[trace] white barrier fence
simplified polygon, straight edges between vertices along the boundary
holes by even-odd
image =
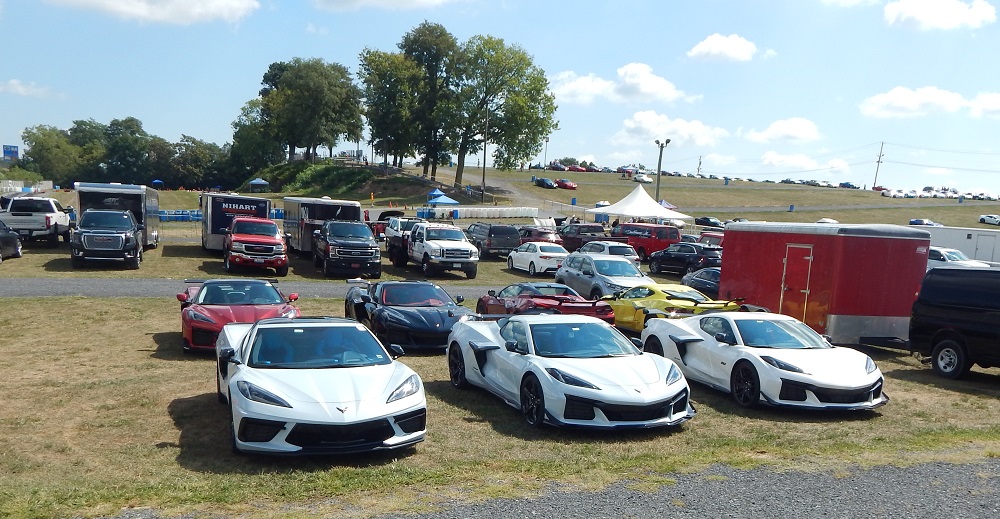
[[[448,208],[442,207],[426,208],[417,208],[416,212],[418,217],[438,219],[462,219],[466,218],[485,219],[512,218],[532,218],[538,216],[538,208],[532,207],[456,207]]]

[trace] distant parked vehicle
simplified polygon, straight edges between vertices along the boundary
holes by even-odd
[[[928,260],[927,269],[938,267],[948,266],[955,267],[991,267],[988,263],[981,261],[971,259],[960,250],[949,248],[931,246],[928,252]]]
[[[650,272],[657,273],[668,271],[686,274],[711,266],[720,266],[722,262],[722,247],[700,243],[676,243],[661,251],[654,252],[649,258]]]
[[[572,165],[566,166],[566,170],[572,172],[586,172],[587,170],[588,169],[582,166],[578,165],[573,164],[575,165]]]
[[[723,228],[724,224],[718,218],[711,216],[704,216],[700,217],[695,217],[695,225],[711,227]]]
[[[708,267],[683,275],[681,282],[684,285],[689,286],[697,290],[714,299],[718,299],[719,283],[721,272],[721,267]]]
[[[554,189],[558,188],[557,184],[551,179],[547,178],[536,178],[535,183],[536,186],[541,187],[548,189]]]
[[[1000,225],[1000,215],[992,214],[988,214],[984,215],[979,215],[979,223],[989,224],[996,225]]]
[[[557,179],[555,182],[558,187],[564,189],[572,190],[576,190],[578,186],[575,182],[570,181],[569,179]]]
[[[633,174],[632,179],[634,182],[645,183],[651,183],[654,181],[650,177],[643,173]]]
[[[943,224],[933,221],[929,219],[922,219],[918,218],[909,220],[909,225],[914,225],[935,226],[943,226]]]

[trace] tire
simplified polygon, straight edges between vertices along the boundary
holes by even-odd
[[[985,218],[980,218],[979,221],[979,223],[983,223],[984,225],[986,223]]]
[[[217,392],[217,399],[220,404],[225,404],[229,402],[223,393],[222,393],[220,384],[219,379],[220,368],[217,364],[216,378]]]
[[[648,257],[644,248],[641,247],[636,251],[641,263],[647,261]]]
[[[520,392],[521,411],[525,421],[529,426],[539,428],[544,425],[545,410],[544,399],[544,394],[540,383],[534,375],[529,374],[522,382]]]
[[[696,271],[695,267],[688,265],[681,274],[684,275],[690,274]]]
[[[128,267],[132,270],[136,270],[140,268],[142,260],[142,247],[138,246],[135,251],[135,256],[128,261]]]
[[[730,388],[733,399],[739,407],[750,408],[754,407],[759,404],[760,394],[760,387],[759,376],[753,365],[746,361],[741,361],[735,365],[731,374]]]
[[[9,257],[14,258],[19,258],[23,256],[23,249],[22,251],[23,246],[21,241],[18,238],[15,243],[15,249],[11,256]]]
[[[469,387],[466,375],[464,358],[460,346],[456,343],[452,343],[448,351],[448,362],[450,382],[453,387],[457,389],[465,389]]]
[[[643,351],[661,356],[664,356],[664,353],[662,345],[658,338],[654,336],[650,336],[644,344]]]
[[[314,249],[313,256],[313,263],[314,267],[319,268],[323,267],[324,261],[319,255],[315,253]]]
[[[276,275],[279,277],[283,277],[287,276],[288,272],[289,269],[287,265],[286,266],[280,267],[275,268]]]
[[[382,272],[381,269],[380,269],[373,274],[372,273],[372,278],[375,279],[380,279],[381,277]]]
[[[390,253],[390,258],[392,263],[394,267],[401,268],[406,266],[408,262],[408,259],[405,253],[401,250],[393,249],[393,253]]]
[[[344,317],[349,319],[352,318],[350,314],[350,303],[346,301],[345,300],[344,311]]]
[[[936,374],[942,377],[950,379],[955,379],[959,378],[966,373],[971,366],[969,362],[963,346],[954,340],[943,340],[936,344],[931,357],[931,364]]]
[[[470,270],[465,271],[466,274],[468,279],[475,279],[478,273],[478,269],[479,268],[475,267]]]
[[[591,292],[590,295],[590,299],[592,300],[596,300],[600,299],[603,295],[602,291],[598,288],[594,288]]]
[[[59,235],[58,225],[53,226],[53,232],[48,236],[47,241],[48,246],[54,248],[58,247],[58,241],[60,234]]]
[[[507,268],[510,270],[514,270],[513,258],[512,260],[512,258],[508,256],[507,261]]]
[[[69,230],[66,231],[62,233],[63,242],[65,243],[69,243],[71,239],[71,234]]]
[[[232,273],[234,269],[229,258],[229,254],[228,251],[224,251],[223,254],[224,260],[223,269],[228,273]]]
[[[649,268],[651,273],[657,274],[661,272],[661,267],[659,262],[652,260],[651,259]]]
[[[531,276],[535,276],[537,273],[535,265],[532,261],[528,267],[528,274]]]
[[[429,258],[425,255],[421,263],[421,271],[425,276],[430,277],[434,275],[434,270],[430,263]]]

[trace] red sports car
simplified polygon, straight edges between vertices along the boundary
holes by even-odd
[[[289,304],[299,298],[294,292],[286,299],[270,281],[250,279],[217,279],[204,281],[185,280],[192,285],[176,296],[181,303],[183,350],[189,352],[196,350],[214,350],[217,337],[225,324],[232,322],[241,322],[252,323],[264,318],[281,317],[299,317],[301,314],[298,308]]]
[[[567,171],[580,172],[585,172],[588,170],[584,167],[579,165],[571,165],[566,167]]]
[[[567,189],[573,190],[577,189],[577,184],[567,179],[557,179],[555,182],[557,187]]]
[[[610,305],[605,301],[600,300],[594,301],[587,300],[571,288],[562,284],[547,282],[523,282],[510,285],[498,292],[491,290],[477,301],[476,312],[483,315],[555,313],[586,315],[596,317],[612,324],[614,323],[614,313]]]

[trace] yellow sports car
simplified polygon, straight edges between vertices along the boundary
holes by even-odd
[[[639,333],[644,329],[647,319],[667,317],[686,317],[708,311],[735,311],[743,308],[739,301],[715,301],[693,288],[678,284],[648,284],[635,287],[603,298],[612,306],[615,316],[615,326],[624,331]]]

